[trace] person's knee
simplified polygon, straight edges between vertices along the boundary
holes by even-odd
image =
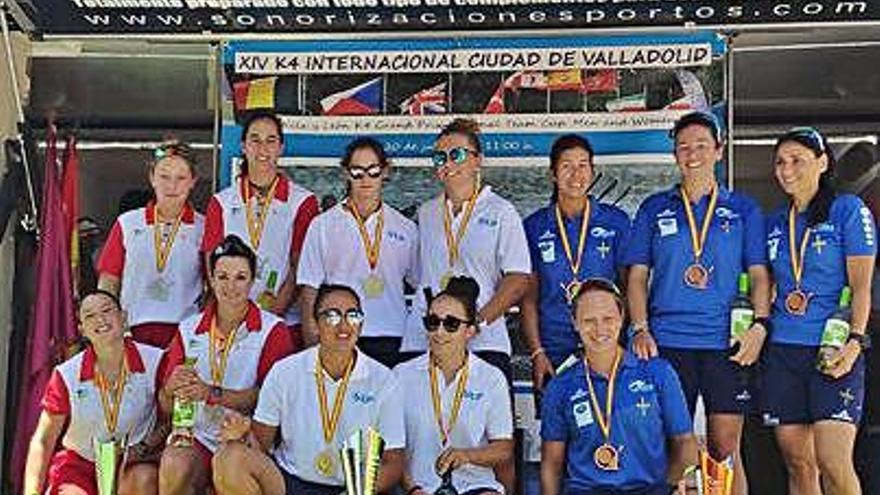
[[[119,491],[119,495],[135,495],[141,493],[155,494],[158,486],[158,467],[154,464],[140,463],[132,466],[127,469],[125,475],[121,481]]]
[[[222,493],[222,488],[227,486],[248,472],[249,460],[247,447],[238,443],[226,443],[214,455],[212,459],[213,483]]]
[[[710,428],[709,449],[711,455],[717,459],[722,459],[732,455],[738,458],[742,428],[742,424],[740,418],[730,418],[730,419],[714,421]]]
[[[823,477],[829,478],[833,482],[848,477],[853,470],[851,456],[842,451],[834,451],[832,452],[824,451],[817,453],[817,466]]]
[[[161,484],[166,485],[176,485],[183,482],[190,483],[201,475],[201,462],[195,449],[191,448],[169,447],[164,450],[161,458],[159,470],[159,479]]]

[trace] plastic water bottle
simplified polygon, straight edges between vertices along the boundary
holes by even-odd
[[[852,297],[851,287],[845,286],[841,291],[838,308],[826,321],[822,335],[818,357],[817,367],[820,371],[824,371],[832,367],[831,357],[841,348],[846,344],[851,328],[850,317],[851,319],[851,310],[850,306]]]
[[[269,311],[274,304],[276,299],[274,291],[277,283],[278,271],[272,270],[269,275],[267,282],[266,288],[258,295],[257,300],[258,305],[263,309]]]
[[[194,428],[196,420],[197,406],[196,402],[175,396],[172,411],[172,426],[173,430],[171,434],[172,441],[171,444],[177,447],[191,447],[194,435]],[[183,365],[191,369],[195,367],[197,359],[193,357],[186,357]]]

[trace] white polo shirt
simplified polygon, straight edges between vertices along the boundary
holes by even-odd
[[[281,319],[270,313],[260,309],[251,301],[245,319],[236,331],[234,344],[229,352],[221,388],[238,391],[260,386],[273,364],[293,352],[290,330]],[[210,358],[210,328],[216,309],[216,304],[180,323],[177,334],[169,345],[161,372],[163,386],[177,365],[183,364],[186,357],[196,359],[195,370],[202,381],[212,385]],[[213,453],[218,447],[219,423],[212,421],[205,404],[199,404],[194,431],[196,438]]]
[[[267,215],[258,248],[253,245],[249,235],[243,189],[248,186],[247,177],[240,177],[230,186],[215,194],[211,199],[206,211],[205,231],[201,247],[202,252],[209,253],[220,244],[225,236],[235,234],[254,250],[257,256],[257,266],[254,283],[250,295],[254,301],[266,288],[272,272],[276,272],[276,283],[272,291],[276,293],[288,275],[291,258],[301,250],[303,240],[309,225],[319,210],[317,199],[312,192],[296,184],[284,174],[279,173],[278,182]],[[259,216],[261,205],[257,194],[252,194],[249,201],[255,219]],[[298,308],[293,304],[286,317],[288,323],[292,324],[300,322]]]
[[[63,448],[71,450],[83,458],[94,462],[93,438],[108,442],[112,437],[106,426],[100,393],[95,382],[95,365],[97,358],[93,349],[90,345],[86,350],[77,354],[54,369],[42,399],[42,407],[47,413],[67,416],[67,424],[61,443]],[[162,354],[160,349],[125,339],[125,360],[128,368],[116,430],[118,439],[129,433],[128,445],[134,445],[142,441],[152,429],[156,419],[157,372]]]
[[[318,346],[307,349],[278,362],[269,373],[261,389],[256,409],[253,416],[256,421],[266,425],[280,428],[281,444],[273,451],[280,468],[308,482],[342,486],[344,482],[340,468],[334,478],[327,478],[318,473],[314,466],[316,456],[326,449],[323,433],[315,377]],[[403,402],[393,371],[357,350],[357,359],[351,374],[338,425],[331,443],[335,453],[353,432],[371,426],[377,430],[385,441],[386,450],[404,448],[405,440],[403,413]],[[328,406],[331,411],[339,385],[321,368],[321,376],[324,381]]]
[[[356,219],[344,204],[340,203],[317,217],[308,230],[300,257],[297,274],[297,283],[317,289],[322,283],[343,284],[356,290],[361,299],[366,317],[361,337],[402,337],[406,326],[407,312],[404,297],[404,278],[415,286],[418,278],[418,231],[416,225],[391,206],[381,205],[384,226],[379,247],[379,258],[375,271],[371,270]],[[374,273],[384,281],[384,289],[379,297],[370,297],[364,290],[366,280]],[[379,214],[377,210],[364,221],[372,243]]]
[[[204,216],[194,211],[189,204],[184,206],[180,225],[163,270],[159,271],[157,265],[157,255],[154,237],[155,216],[154,203],[150,202],[147,207],[129,211],[119,216],[110,231],[97,263],[97,271],[117,277],[121,280],[120,302],[122,307],[127,312],[129,324],[134,325],[145,323],[176,323],[198,311],[196,303],[202,291],[202,265],[199,248],[204,228]]]
[[[494,193],[489,186],[485,186],[477,196],[475,206],[462,239],[459,243],[459,255],[455,266],[450,269],[454,275],[466,275],[475,279],[481,289],[476,306],[482,307],[493,297],[504,275],[510,273],[531,274],[531,262],[521,218],[511,203]],[[443,213],[443,207],[451,209],[451,204],[443,205],[443,193],[419,207],[418,215],[421,275],[420,286],[431,288],[433,294],[439,293],[441,280],[446,272],[450,271]],[[504,317],[500,317],[489,324],[481,325],[480,331],[470,343],[471,351],[497,351],[511,354],[511,346]],[[422,290],[417,290],[410,323],[402,344],[401,351],[423,351],[428,348],[425,333],[418,320],[425,314],[426,304]],[[467,207],[466,202],[458,215],[453,218],[452,231],[457,233]]]
[[[469,369],[467,382],[457,421],[450,435],[449,448],[471,448],[487,446],[490,440],[513,439],[513,423],[507,382],[502,372],[473,354],[469,352],[468,361]],[[401,394],[408,399],[404,414],[406,429],[408,463],[408,473],[413,477],[415,484],[422,486],[427,493],[433,493],[442,483],[435,470],[436,459],[444,449],[441,442],[440,432],[434,414],[429,373],[429,356],[426,354],[397,366],[394,370],[399,382]],[[460,494],[478,488],[489,488],[504,493],[504,488],[496,479],[492,468],[467,464],[453,471],[453,484]],[[451,382],[446,383],[443,373],[437,373],[444,424],[448,424],[461,374],[460,370]]]

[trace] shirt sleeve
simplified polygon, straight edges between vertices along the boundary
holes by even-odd
[[[323,237],[322,227],[323,219],[313,223],[306,233],[304,242],[301,250],[297,268],[296,279],[298,284],[308,286],[317,289],[327,278],[327,274],[325,269],[322,255],[323,249],[322,243]]]
[[[657,357],[657,361],[654,365],[655,373],[659,388],[659,398],[663,418],[664,430],[668,438],[692,432],[692,422],[681,385],[676,372],[668,362]]]
[[[275,363],[295,352],[291,331],[284,322],[278,322],[271,330],[263,346],[258,363],[257,374],[257,385],[262,386],[264,380]]]
[[[283,389],[284,379],[278,367],[274,367],[268,373],[259,392],[256,407],[253,414],[253,419],[267,426],[276,427],[280,426],[282,413],[284,409],[284,402]]]
[[[405,447],[405,431],[404,408],[401,396],[401,388],[398,380],[394,375],[389,374],[389,384],[384,391],[382,395],[377,424],[377,428],[384,440],[386,445],[386,449],[401,449]]]
[[[542,262],[540,255],[540,251],[538,247],[538,242],[535,225],[537,221],[536,215],[539,213],[536,213],[525,219],[523,223],[523,229],[526,237],[526,241],[529,253],[532,270],[537,272],[538,268]]]
[[[303,245],[309,226],[313,220],[319,213],[319,206],[317,198],[312,194],[300,204],[294,219],[293,230],[291,244],[291,257],[296,253],[301,252]]]
[[[125,260],[125,249],[123,239],[123,233],[121,225],[118,218],[114,223],[108,235],[97,262],[97,270],[99,274],[108,274],[118,278],[122,278]]]
[[[749,201],[744,212],[744,240],[745,244],[743,252],[744,257],[743,261],[744,267],[749,267],[759,265],[767,265],[766,233],[765,226],[765,218],[758,204],[753,201]]]
[[[629,236],[630,242],[622,246],[623,253],[623,262],[625,266],[640,265],[651,266],[652,254],[652,223],[651,214],[646,203],[643,203],[638,210]]]
[[[419,241],[419,233],[417,228],[413,227],[410,233],[411,239],[409,251],[409,261],[405,277],[408,283],[413,287],[417,287],[420,282],[421,271]]]
[[[525,233],[523,227],[522,220],[512,205],[508,204],[503,218],[500,223],[500,241],[496,255],[500,269],[504,273],[517,273],[530,274],[532,270]]]
[[[70,405],[68,389],[59,371],[54,369],[47,384],[41,402],[41,406],[48,414],[69,416],[70,412]]]
[[[846,256],[871,256],[876,255],[876,231],[874,218],[870,210],[861,199],[855,196],[847,195],[844,200],[845,202],[841,217],[841,222],[843,226],[844,250]]]
[[[224,235],[224,227],[222,207],[215,194],[209,201],[205,214],[205,218],[204,231],[200,248],[203,253],[209,253],[222,242]]]
[[[550,381],[547,387],[542,401],[541,420],[541,438],[545,441],[556,441],[567,442],[568,438],[565,418],[566,402],[562,396],[562,377],[557,377]]]
[[[493,368],[493,371],[498,371],[495,375],[491,389],[487,391],[487,399],[492,406],[487,409],[487,436],[489,440],[504,440],[513,438],[513,418],[511,410],[510,397],[507,386],[506,380],[501,372]]]

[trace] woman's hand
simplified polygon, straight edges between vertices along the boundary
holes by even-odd
[[[648,330],[640,330],[634,335],[632,342],[632,346],[633,352],[641,359],[645,360],[658,356],[658,349],[655,341]]]
[[[239,441],[245,439],[249,435],[251,428],[251,419],[233,410],[227,410],[222,423],[218,439],[222,442]]]
[[[764,343],[767,336],[767,329],[760,323],[754,323],[748,330],[734,341],[734,344],[738,342],[741,345],[737,353],[730,357],[731,361],[735,362],[741,366],[750,366],[758,360]]]
[[[438,474],[442,475],[452,470],[454,470],[466,464],[470,463],[470,460],[467,449],[460,449],[446,448],[438,457],[435,463],[435,467]]]
[[[823,369],[823,373],[835,379],[840,378],[850,373],[861,352],[861,346],[857,341],[850,340],[844,346],[833,353],[829,360],[829,365]]]

